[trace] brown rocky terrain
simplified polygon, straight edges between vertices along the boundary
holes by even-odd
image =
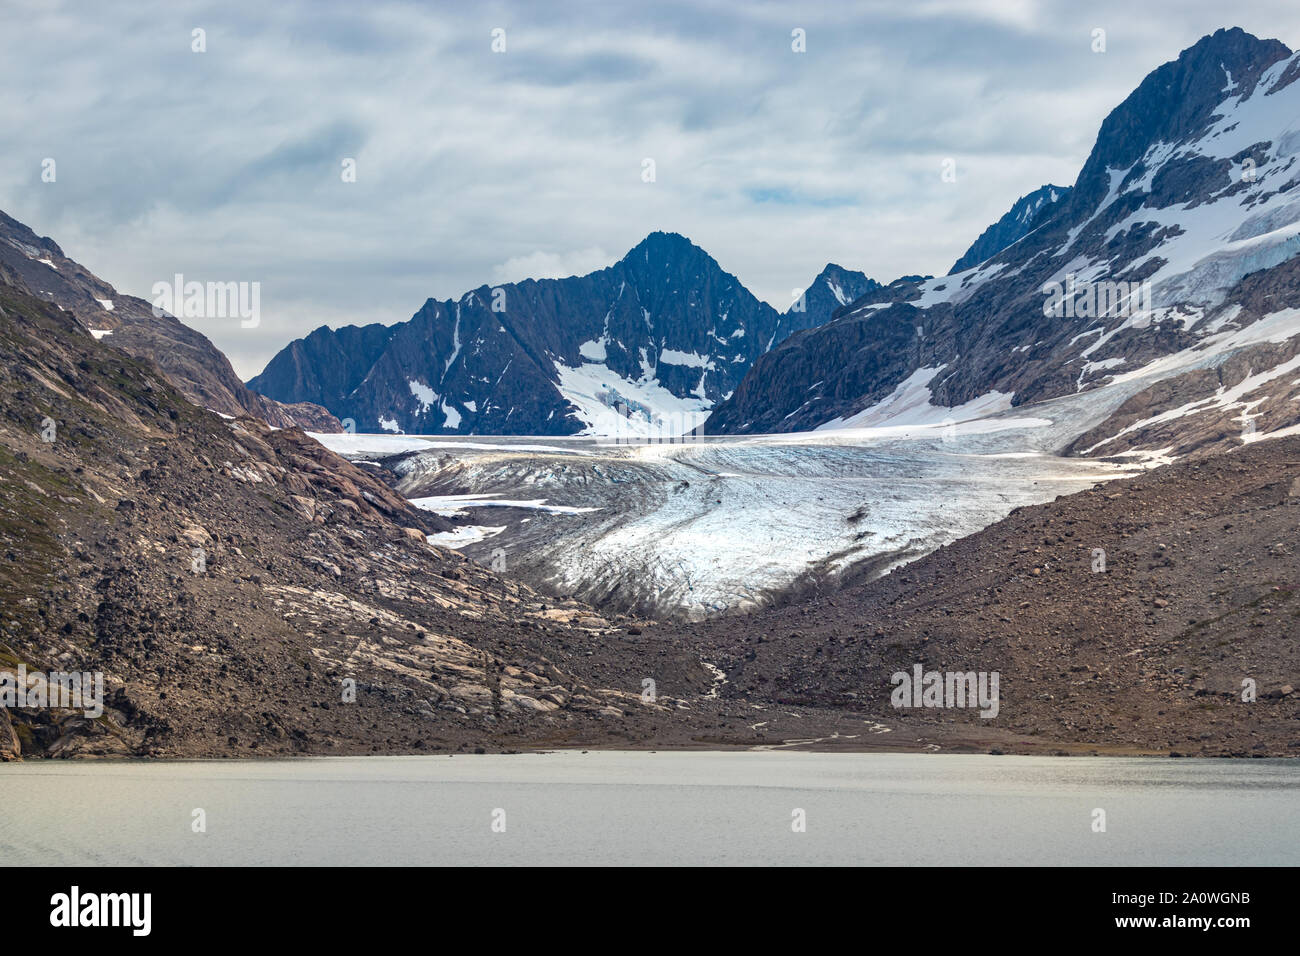
[[[425,540],[425,533],[446,528],[444,520],[413,508],[366,472],[327,451],[297,429],[273,430],[251,416],[228,421],[191,404],[151,366],[90,338],[68,313],[0,284],[0,665],[5,672],[102,671],[108,710],[95,721],[73,711],[34,708],[0,711],[0,752],[9,757],[92,755],[221,756],[257,754],[407,752],[654,737],[657,725],[689,712],[712,678],[691,654],[672,650],[572,602],[549,601]],[[642,678],[651,667],[660,687],[656,702],[641,703]],[[356,681],[355,702],[344,702],[343,681]]]

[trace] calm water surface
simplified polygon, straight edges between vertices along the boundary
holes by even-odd
[[[36,762],[0,766],[0,861],[6,864],[210,865],[215,864],[899,864],[1300,865],[1300,761],[1251,761],[862,754],[563,752],[521,755],[331,758],[254,762]],[[192,832],[194,809],[205,810],[207,833]],[[1091,829],[1096,807],[1106,812],[1106,833]],[[806,832],[791,831],[796,808],[806,814]],[[505,832],[492,831],[498,810],[504,810]]]

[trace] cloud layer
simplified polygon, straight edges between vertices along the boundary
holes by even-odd
[[[880,279],[946,269],[1015,199],[1046,182],[1073,183],[1104,116],[1151,70],[1209,31],[1231,24],[1291,44],[1300,37],[1300,9],[1292,2],[1211,3],[1047,2],[1028,0],[785,3],[658,0],[652,4],[518,2],[462,5],[395,2],[135,2],[131,4],[8,0],[0,33],[0,121],[8,140],[0,165],[0,206],[124,291],[148,298],[153,283],[182,272],[187,279],[261,282],[263,321],[255,330],[225,321],[197,323],[249,378],[287,341],[320,325],[403,321],[428,297],[446,298],[482,284],[587,271],[611,263],[655,228],[686,234],[779,309],[830,260]],[[45,158],[57,160],[57,181],[41,182]],[[1106,53],[1091,51],[1095,28],[1106,30]],[[205,30],[206,53],[192,52],[193,30]],[[806,53],[791,50],[794,29],[805,31]],[[947,158],[956,162],[957,182],[940,177]],[[356,162],[355,183],[340,175],[346,158]],[[504,30],[505,53],[491,49],[496,29]],[[642,179],[645,159],[654,160],[655,181]]]

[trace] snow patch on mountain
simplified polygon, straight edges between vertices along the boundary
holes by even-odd
[[[1103,451],[1105,446],[1127,434],[1140,431],[1150,426],[1179,419],[1213,410],[1241,410],[1240,419],[1244,425],[1251,416],[1251,409],[1265,399],[1246,400],[1246,396],[1271,382],[1300,368],[1300,355],[1273,368],[1250,375],[1231,388],[1220,388],[1214,394],[1135,422],[1113,435],[1085,450],[1085,455]]]
[[[916,370],[887,397],[874,405],[846,418],[837,418],[818,426],[817,431],[916,425],[951,424],[1008,410],[1012,407],[1013,393],[991,392],[953,408],[933,404],[930,383],[948,366],[940,365]]]
[[[453,328],[453,347],[451,353],[445,361],[444,370],[444,378],[449,371],[461,352],[462,344],[460,338],[460,326],[461,320],[459,303],[456,312],[456,316]]]
[[[484,507],[519,508],[539,511],[550,514],[582,514],[599,511],[600,507],[585,507],[547,504],[547,498],[531,499],[499,499],[496,494],[478,494],[418,497],[409,499],[414,506],[431,511],[446,517],[464,516],[469,508]]]
[[[688,353],[674,349],[661,349],[659,356],[659,361],[666,364],[710,369],[714,368],[713,359],[693,353]]]
[[[427,412],[438,400],[437,394],[428,386],[413,380],[408,380],[408,386],[411,393],[419,402],[421,406],[421,413]]]
[[[434,533],[426,535],[426,539],[429,544],[454,549],[476,544],[495,536],[506,530],[507,526],[494,526],[464,525],[447,532]]]
[[[607,436],[620,435],[646,436],[660,434],[669,423],[682,425],[683,431],[693,429],[707,418],[712,403],[698,395],[687,398],[676,397],[653,377],[653,368],[648,369],[643,361],[643,376],[634,382],[615,373],[603,364],[587,363],[575,369],[557,361],[556,368],[559,391],[575,410],[578,418],[586,427],[578,434]]]

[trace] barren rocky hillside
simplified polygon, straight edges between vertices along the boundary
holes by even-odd
[[[424,540],[446,523],[412,507],[373,478],[294,429],[273,430],[251,417],[225,420],[186,401],[153,367],[92,339],[68,313],[0,284],[0,669],[103,671],[108,710],[96,721],[72,711],[0,710],[0,751],[7,755],[103,755],[213,756],[295,752],[333,753],[406,752],[565,739],[585,728],[602,740],[677,711],[673,695],[708,688],[710,676],[689,656],[654,647],[576,603],[548,601]],[[651,706],[638,699],[649,659],[662,696]],[[356,703],[342,703],[342,681],[356,680]]]
[[[1300,438],[1261,441],[1230,453],[1179,463],[1041,505],[1018,509],[1004,520],[877,580],[746,619],[715,621],[684,632],[729,673],[724,696],[764,698],[788,708],[845,708],[877,715],[892,731],[879,735],[883,746],[897,736],[947,749],[954,745],[1016,750],[1093,748],[1222,756],[1300,756],[1300,565],[1295,531],[1300,521]],[[1000,710],[996,719],[982,720],[971,710],[891,710],[891,675],[920,663],[928,670],[1000,672]],[[1258,700],[1243,701],[1245,680],[1253,681]]]

